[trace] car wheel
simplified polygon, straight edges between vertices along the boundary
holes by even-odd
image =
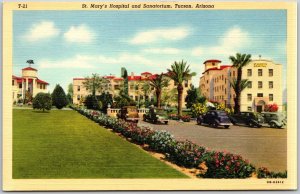
[[[203,124],[202,123],[201,119],[197,119],[197,124],[199,125]]]
[[[272,122],[271,124],[270,122],[270,127],[273,128],[277,128],[277,125],[276,124]]]
[[[217,128],[218,127],[218,123],[216,122],[214,122],[213,125],[214,128]]]
[[[230,126],[229,125],[225,125],[224,128],[228,129]]]
[[[254,124],[251,122],[249,122],[248,126],[252,128],[254,127]]]

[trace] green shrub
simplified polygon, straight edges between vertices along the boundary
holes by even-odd
[[[258,167],[257,173],[257,177],[260,178],[287,178],[287,171],[283,172],[272,172],[268,170],[268,169],[264,167],[260,167],[259,169]]]
[[[95,96],[91,95],[88,95],[85,99],[84,104],[88,109],[99,110],[100,110],[101,106],[99,105],[101,105]]]
[[[33,99],[33,109],[36,109],[43,110],[43,112],[46,110],[51,110],[52,104],[52,102],[50,94],[46,93],[43,93],[41,92],[37,94]]]
[[[65,93],[62,87],[58,84],[57,84],[51,96],[52,98],[52,106],[53,104],[56,108],[61,109],[67,105],[68,103],[68,101]]]

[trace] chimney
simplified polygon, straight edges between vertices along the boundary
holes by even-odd
[[[132,71],[131,73],[131,77],[133,80],[134,76],[134,73]]]

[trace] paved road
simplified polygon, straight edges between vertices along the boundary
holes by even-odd
[[[287,129],[261,128],[252,128],[241,126],[232,126],[228,129],[224,129],[223,127],[218,128],[214,128],[207,126],[197,126],[195,121],[187,123],[182,123],[175,121],[170,121],[169,125],[155,125],[140,121],[140,125],[147,125],[158,130],[165,130],[171,132],[177,139],[182,140],[187,139],[193,142],[204,146],[213,150],[228,151],[232,153],[239,154],[244,158],[248,160],[257,167],[266,167],[270,170],[275,171],[285,171],[287,168]]]

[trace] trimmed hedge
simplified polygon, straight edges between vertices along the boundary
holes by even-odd
[[[130,138],[132,142],[141,145],[148,145],[151,150],[164,154],[168,160],[180,166],[188,168],[194,168],[198,169],[197,177],[212,178],[244,178],[251,177],[256,171],[255,167],[246,160],[245,160],[239,155],[223,152],[210,151],[203,147],[189,141],[177,141],[169,132],[154,130],[145,126],[139,126],[135,123],[125,121],[110,117],[98,111],[86,109],[82,109],[77,107],[71,107],[75,110],[101,125],[111,129],[116,132],[122,134],[125,138]],[[259,168],[257,173],[259,178],[282,178],[284,174],[286,178],[286,173],[267,173]]]

